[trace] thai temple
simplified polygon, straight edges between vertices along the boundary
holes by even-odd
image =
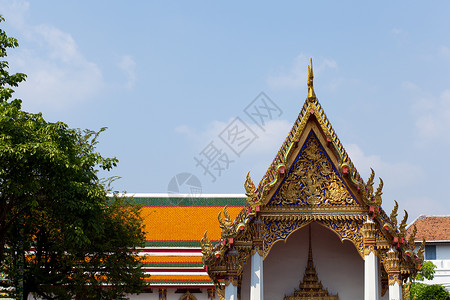
[[[249,173],[243,185],[243,195],[201,195],[194,199],[181,195],[135,194],[135,198],[143,207],[147,237],[146,246],[141,249],[145,270],[150,275],[148,291],[139,295],[133,295],[131,299],[188,300],[198,299],[255,300],[333,300],[396,300],[403,299],[403,284],[418,272],[423,261],[424,243],[415,248],[415,230],[410,234],[406,232],[407,215],[398,217],[398,205],[388,214],[382,207],[382,180],[375,180],[374,170],[367,180],[362,179],[339,140],[315,94],[313,86],[312,62],[308,69],[308,95],[292,128],[267,171],[258,184],[254,184]]]

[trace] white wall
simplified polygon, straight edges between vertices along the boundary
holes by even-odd
[[[450,260],[450,243],[436,243],[436,256],[437,260]]]
[[[436,245],[436,260],[429,260],[436,265],[435,273],[433,280],[424,280],[424,283],[429,284],[440,284],[444,286],[450,292],[450,243],[444,242],[439,243],[435,243],[431,242],[426,244],[431,245]],[[416,252],[418,249],[420,244],[418,243],[416,246]]]
[[[364,283],[364,263],[353,244],[348,241],[342,243],[336,234],[316,223],[312,223],[312,240],[313,258],[319,278],[323,285],[329,292],[334,294],[338,293],[340,300],[348,300],[363,299],[364,295],[363,291]],[[299,285],[303,278],[308,256],[308,228],[306,227],[296,232],[289,237],[285,243],[279,242],[274,245],[269,255],[264,261],[264,297],[269,300],[276,299],[281,299],[286,295],[292,294]],[[249,300],[249,264],[244,269],[243,279],[242,296],[242,300]]]

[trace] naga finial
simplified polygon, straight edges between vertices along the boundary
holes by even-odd
[[[395,204],[393,209],[390,215],[390,219],[393,226],[396,227],[397,227],[397,220],[398,212],[397,214],[398,208],[398,204],[396,200],[394,200]]]
[[[423,238],[423,240],[417,252],[417,255],[422,261],[424,257],[425,245],[425,238]]]
[[[406,210],[404,210],[404,214],[405,213],[403,218],[399,226],[399,228],[400,232],[404,235],[406,235],[406,228],[408,216],[408,214]]]
[[[203,259],[204,260],[208,258],[212,252],[213,248],[213,246],[207,235],[207,231],[205,231],[204,235],[200,242],[201,244]]]
[[[310,58],[310,65],[308,65],[308,78],[307,82],[308,88],[308,100],[313,101],[317,98],[316,97],[313,86],[313,77],[314,79],[313,71],[312,58]]]
[[[255,207],[261,205],[261,201],[258,200],[258,196],[256,190],[256,188],[253,182],[250,177],[250,172],[248,172],[246,178],[244,185],[246,192],[247,200],[247,204],[251,206],[251,207]]]
[[[415,246],[415,237],[417,233],[417,228],[415,224],[414,227],[413,231],[410,236],[408,240],[409,247],[414,250]]]
[[[232,221],[227,209],[227,206],[225,206],[222,212],[219,212],[218,216],[218,220],[221,228],[223,232],[224,231],[228,230],[231,226],[232,225]],[[224,216],[224,220],[221,215],[223,211]]]

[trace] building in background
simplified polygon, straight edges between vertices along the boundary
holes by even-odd
[[[207,232],[215,244],[220,238],[220,229],[216,226],[218,222],[218,214],[226,205],[233,219],[246,203],[246,197],[242,194],[199,195],[191,194],[131,194],[134,198],[135,202],[142,205],[142,213],[146,234],[145,247],[140,249],[141,255],[145,257],[144,262],[144,272],[150,275],[148,282],[149,286],[144,293],[137,295],[130,295],[130,299],[195,300],[219,299],[214,285],[203,266],[200,242],[207,228],[212,228]]]
[[[408,226],[408,232],[411,233],[416,225],[417,231],[415,241],[418,248],[424,238],[426,241],[424,259],[431,261],[436,265],[436,268],[433,280],[425,280],[424,283],[431,284],[440,284],[450,291],[450,215],[443,215],[439,216],[431,215],[421,215]]]

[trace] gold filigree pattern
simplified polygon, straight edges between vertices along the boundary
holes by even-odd
[[[301,220],[303,221],[284,221],[268,220],[264,221],[266,227],[266,231],[264,236],[263,253],[264,259],[268,254],[273,245],[277,242],[282,240],[286,240],[290,234],[303,227],[310,223],[312,221]]]
[[[353,220],[351,221],[343,221],[327,220],[323,220],[318,222],[318,223],[322,224],[333,231],[338,234],[341,240],[348,240],[352,242],[355,246],[362,257],[363,257],[364,253],[364,241],[362,233],[361,234],[362,221]]]
[[[288,176],[279,190],[268,205],[289,205],[294,204],[314,206],[331,205],[355,205],[356,202],[341,179],[334,170],[332,164],[328,159],[314,134],[311,132],[303,150],[297,160],[293,165]]]
[[[389,278],[388,282],[389,286],[391,286],[395,284],[396,282],[399,286],[403,286],[402,285],[401,275],[399,274],[389,274]]]

